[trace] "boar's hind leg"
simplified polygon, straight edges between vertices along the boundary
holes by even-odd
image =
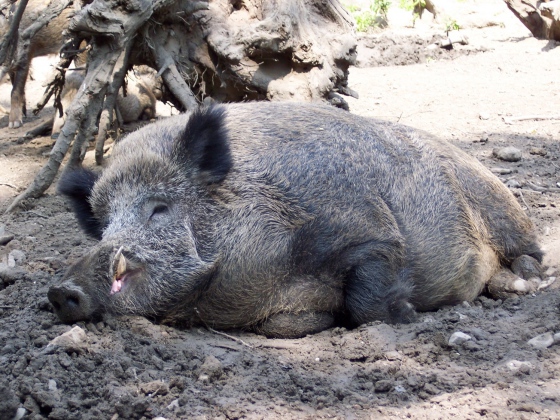
[[[401,270],[400,275],[395,275],[387,262],[382,259],[369,261],[355,268],[348,279],[346,287],[346,307],[354,326],[377,320],[389,323],[406,323],[411,322],[417,317],[413,306],[409,301],[413,289],[413,285],[407,270]]]
[[[326,329],[334,325],[334,317],[332,314],[323,312],[301,312],[299,313],[279,313],[271,316],[261,324],[254,328],[257,333],[273,338],[299,338],[311,334],[317,333]]]
[[[541,282],[541,275],[542,269],[538,260],[528,255],[521,255],[512,262],[511,269],[503,268],[498,271],[488,282],[488,291],[494,298],[503,299],[534,292],[537,290]]]

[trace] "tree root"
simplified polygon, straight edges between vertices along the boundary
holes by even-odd
[[[17,53],[15,59],[9,66],[15,68],[19,67],[23,68],[29,60],[29,48],[33,37],[44,27],[50,22],[61,14],[64,9],[73,1],[71,0],[60,0],[55,2],[51,2],[36,20],[22,32],[17,41]],[[17,12],[19,14],[22,4],[27,4],[27,0],[22,0]],[[3,59],[3,67],[7,67],[7,64]],[[16,23],[15,17],[12,25]],[[19,27],[19,23],[18,21],[16,31]],[[21,10],[21,14],[23,14],[23,10]],[[12,30],[11,26],[10,33]]]
[[[95,146],[95,160],[98,165],[102,165],[103,157],[104,146],[108,131],[112,124],[116,101],[120,89],[123,85],[128,67],[128,62],[132,46],[132,42],[128,42],[121,54],[118,60],[113,73],[112,80],[107,90],[107,93],[100,116],[98,133]]]
[[[93,3],[89,7],[83,8],[70,24],[70,29],[75,30],[78,36],[83,37],[93,35],[98,31],[105,35],[105,29],[110,29],[114,36],[112,42],[97,43],[90,53],[89,68],[84,81],[85,89],[80,89],[67,112],[67,119],[52,150],[48,161],[39,172],[33,181],[23,193],[17,196],[5,212],[10,213],[28,198],[35,198],[43,194],[52,183],[77,131],[81,128],[80,135],[76,138],[69,164],[71,166],[78,165],[83,154],[82,148],[89,134],[95,129],[97,116],[101,109],[107,88],[113,75],[113,70],[123,50],[141,24],[151,16],[152,10],[150,0],[139,0],[134,2],[136,9],[125,12],[116,7],[113,11],[114,18],[108,21],[107,28],[100,27],[88,18],[93,15],[102,16],[107,7],[105,3]],[[96,4],[100,7],[95,9]]]
[[[21,0],[11,22],[10,27],[0,44],[0,63],[2,66],[0,69],[0,79],[1,81],[11,68],[15,52],[15,48],[18,43],[18,29],[26,7],[29,0]],[[15,0],[9,2],[9,4],[15,3]]]
[[[47,119],[38,125],[27,131],[24,138],[29,139],[44,135],[49,134],[52,129],[52,127],[54,120],[54,116],[52,117]]]
[[[23,200],[41,195],[51,184],[72,142],[74,143],[68,166],[80,165],[87,145],[100,119],[95,151],[96,163],[102,163],[104,143],[114,117],[116,95],[123,84],[126,72],[131,65],[145,64],[159,71],[167,89],[163,96],[181,110],[193,110],[207,97],[224,102],[265,99],[271,100],[327,101],[347,109],[347,104],[340,95],[357,95],[347,85],[348,67],[355,62],[356,46],[350,18],[338,0],[287,0],[272,2],[257,2],[242,0],[234,3],[228,0],[200,1],[170,0],[94,0],[76,13],[69,22],[67,31],[74,41],[89,39],[91,48],[87,72],[82,86],[66,113],[66,121],[45,166],[41,169],[30,186],[12,202],[7,211],[13,211]],[[59,65],[59,73],[47,88],[39,107],[43,107],[50,96],[55,95],[55,104],[61,113],[59,95],[70,56],[65,56]],[[41,25],[61,10],[72,0],[51,1],[47,20],[41,17]],[[36,31],[33,23],[22,36],[25,43]]]
[[[54,94],[54,108],[59,111],[59,116],[62,117],[64,111],[61,102],[60,95],[64,86],[66,73],[70,65],[79,54],[90,49],[89,45],[83,50],[78,50],[81,40],[75,37],[66,42],[61,51],[62,57],[55,68],[57,70],[47,85],[42,98],[36,105],[33,114],[36,115],[45,107],[53,94]]]
[[[21,194],[17,196],[5,212],[10,213],[28,198],[38,198],[52,183],[76,133],[82,121],[91,120],[93,114],[97,116],[98,106],[100,109],[99,98],[104,96],[108,82],[112,74],[112,70],[117,59],[120,54],[119,50],[115,51],[110,45],[106,45],[92,53],[90,68],[84,81],[89,88],[88,91],[81,89],[67,112],[67,119],[51,152],[48,162],[41,169],[27,189]],[[82,129],[80,137],[76,139],[73,150],[73,155],[70,160],[74,166],[81,155],[81,147],[85,140],[86,134]]]

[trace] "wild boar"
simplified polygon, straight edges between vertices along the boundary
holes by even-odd
[[[529,255],[537,268],[542,256],[532,224],[508,189],[483,165],[454,146],[402,125],[360,117],[328,106],[287,103],[246,103],[214,106],[159,121],[133,133],[116,146],[110,164],[100,176],[83,169],[68,174],[60,181],[59,190],[70,198],[81,226],[100,242],[68,270],[60,285],[53,286],[47,295],[60,319],[68,323],[106,312],[142,315],[165,322],[209,326],[220,329],[243,328],[274,337],[298,337],[340,324],[352,326],[376,320],[393,323],[413,321],[416,311],[426,311],[475,298],[498,276],[502,289],[522,292],[528,283],[512,275],[505,286],[501,275],[518,257]]]

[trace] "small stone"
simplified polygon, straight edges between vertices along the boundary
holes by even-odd
[[[24,279],[27,273],[26,271],[19,268],[10,267],[6,264],[0,263],[0,285],[2,282],[6,285],[12,284],[19,280]]]
[[[553,334],[549,332],[550,333],[547,333],[541,334],[533,338],[528,341],[528,344],[537,349],[544,349],[550,347],[554,342],[554,338]]]
[[[223,374],[223,366],[221,362],[214,356],[210,355],[211,356],[207,356],[202,366],[198,369],[199,379],[201,381],[212,381],[220,378]]]
[[[161,381],[157,380],[146,383],[140,384],[140,390],[143,394],[151,396],[164,395],[168,394],[169,390],[168,385]]]
[[[454,332],[449,339],[448,344],[451,347],[455,347],[460,345],[467,341],[471,340],[472,338],[471,336],[462,332],[458,331],[459,332]]]
[[[498,159],[510,162],[516,162],[521,160],[522,156],[521,151],[514,147],[510,146],[504,148],[498,149],[494,149],[492,153]]]
[[[391,390],[393,386],[393,384],[391,380],[380,380],[376,382],[375,382],[374,386],[375,388],[375,392],[380,392],[382,393],[387,392]]]
[[[511,360],[506,363],[506,365],[509,370],[515,373],[519,372],[525,374],[529,374],[532,368],[533,367],[531,363],[526,361]]]
[[[1,236],[0,237],[0,246],[2,246],[6,245],[14,239],[14,235],[3,235]]]
[[[469,43],[468,37],[462,32],[457,30],[453,30],[455,31],[450,31],[448,34],[448,42],[451,44],[455,44],[468,45]]]
[[[548,155],[547,154],[547,151],[542,148],[539,148],[535,147],[530,149],[529,153],[533,155],[544,156]]]
[[[560,343],[560,333],[555,333],[553,337],[554,343]]]
[[[490,119],[490,114],[488,112],[484,112],[484,111],[479,113],[479,119],[483,120],[487,120]]]
[[[67,352],[82,352],[87,345],[87,337],[85,332],[81,327],[75,326],[69,331],[55,338],[47,345],[46,350],[53,350],[58,347],[63,349]]]
[[[507,187],[512,188],[521,188],[521,185],[517,180],[513,179],[509,179],[505,184]]]
[[[395,391],[396,392],[401,394],[406,392],[406,389],[401,385],[396,385],[394,389]]]
[[[56,391],[57,389],[57,385],[56,381],[51,379],[51,380],[48,381],[48,387],[49,391]]]
[[[8,265],[10,265],[10,258],[11,260],[12,258],[15,263],[15,265],[21,265],[24,261],[25,263],[26,256],[24,252],[20,250],[14,249],[9,253],[8,258]]]
[[[179,399],[174,399],[166,408],[169,410],[173,410],[177,408],[179,408]]]
[[[16,411],[16,413],[12,420],[21,420],[26,415],[27,411],[25,408],[21,407]]]
[[[385,356],[387,360],[392,361],[398,360],[402,360],[402,355],[397,351],[390,351],[385,353]]]
[[[510,174],[513,172],[512,169],[507,168],[495,167],[490,169],[492,170],[491,171],[496,174],[501,175],[505,175]]]

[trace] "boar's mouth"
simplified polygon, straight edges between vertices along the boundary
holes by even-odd
[[[141,263],[134,261],[130,256],[126,257],[123,251],[123,247],[121,246],[115,255],[111,264],[112,282],[110,294],[114,295],[123,291],[130,282],[135,276],[143,271],[143,267]]]

